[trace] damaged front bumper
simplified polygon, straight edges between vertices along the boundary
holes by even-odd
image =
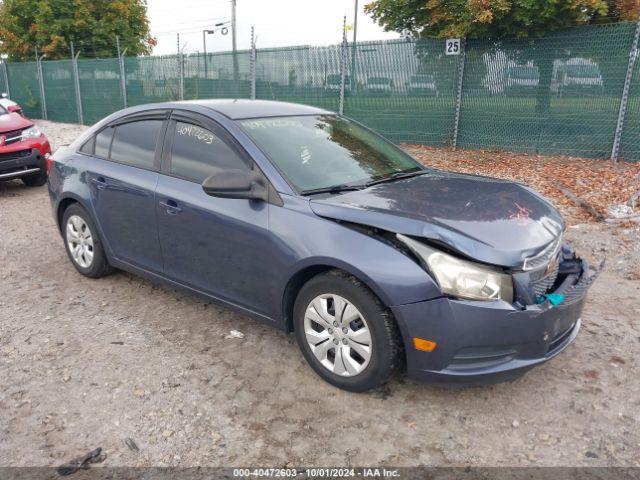
[[[552,288],[543,295],[534,295],[531,288],[527,292],[521,292],[520,298],[530,298],[530,303],[498,301],[469,301],[443,297],[428,301],[392,307],[393,312],[399,324],[405,340],[408,371],[410,377],[424,381],[469,384],[493,383],[518,377],[529,369],[554,357],[564,350],[575,338],[580,328],[582,310],[587,292],[601,270],[589,266],[588,262],[576,258],[570,250],[564,248]],[[436,342],[437,346],[431,353],[412,348],[414,336]]]

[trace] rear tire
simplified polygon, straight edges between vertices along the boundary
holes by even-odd
[[[24,177],[21,179],[24,184],[29,187],[39,187],[45,185],[47,181],[47,176],[46,172],[42,171],[36,175],[32,176]]]
[[[304,357],[317,374],[329,383],[339,388],[354,392],[361,392],[378,387],[386,383],[402,364],[402,342],[396,322],[389,311],[369,289],[354,277],[337,269],[312,278],[302,287],[295,302],[293,320],[296,339]]]
[[[85,276],[92,278],[98,278],[113,272],[109,264],[96,228],[90,216],[82,206],[76,203],[71,205],[64,211],[62,225],[63,236],[67,253],[71,262],[78,272]]]

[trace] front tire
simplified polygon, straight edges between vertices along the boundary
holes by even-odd
[[[98,278],[109,274],[112,270],[108,263],[103,247],[96,228],[90,216],[84,208],[78,204],[73,204],[65,210],[62,223],[65,246],[68,255],[71,262],[78,272],[85,276],[92,278]]]
[[[334,270],[313,278],[302,287],[295,302],[293,320],[296,339],[304,357],[317,374],[330,384],[348,391],[361,392],[384,385],[399,368],[402,360],[402,344],[397,325],[391,314],[373,293],[356,278],[338,270]]]

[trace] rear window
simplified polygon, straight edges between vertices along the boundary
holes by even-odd
[[[110,158],[115,161],[136,167],[148,169],[154,169],[156,144],[162,124],[162,120],[144,120],[118,125],[115,129],[115,133],[111,148],[111,153]]]
[[[109,150],[111,142],[113,135],[114,129],[109,127],[109,128],[104,129],[96,135],[95,144],[95,150],[94,154],[99,157],[108,158],[109,154]]]

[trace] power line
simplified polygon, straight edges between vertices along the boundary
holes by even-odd
[[[152,31],[151,34],[157,36],[165,35],[170,34],[172,35],[176,33],[187,33],[198,32],[204,28],[213,26],[211,22],[201,25],[194,26],[189,28],[184,28],[171,30],[161,31]],[[224,22],[219,22],[217,23],[230,24],[229,20]]]
[[[197,20],[196,21],[192,20],[187,21],[183,22],[174,22],[167,24],[163,24],[157,25],[157,27],[161,27],[179,25],[201,23],[211,22],[221,20],[228,20],[230,16],[222,16],[220,17],[215,17]]]

